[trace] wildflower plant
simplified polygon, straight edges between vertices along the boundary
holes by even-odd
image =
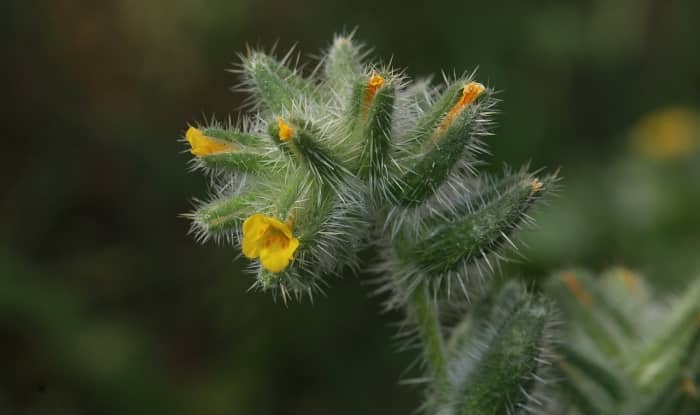
[[[243,78],[241,89],[250,94],[251,113],[240,121],[191,126],[184,135],[194,156],[193,165],[211,176],[212,196],[190,215],[198,239],[233,242],[249,260],[255,287],[285,301],[310,297],[325,289],[331,276],[366,268],[379,275],[376,291],[385,296],[387,309],[403,309],[407,317],[402,333],[407,345],[419,345],[428,384],[424,409],[431,414],[485,414],[518,413],[541,406],[554,322],[552,307],[544,298],[530,294],[517,283],[508,283],[477,303],[468,301],[486,288],[505,250],[514,247],[513,232],[532,221],[527,212],[556,184],[556,175],[538,175],[523,168],[494,177],[478,172],[486,151],[485,138],[492,134],[495,105],[494,90],[476,81],[473,73],[445,77],[444,84],[437,86],[426,80],[415,81],[386,65],[366,63],[367,50],[353,41],[352,36],[337,36],[312,72],[290,66],[291,53],[279,60],[261,51],[248,50],[235,71]],[[358,254],[370,246],[376,250],[378,259],[369,264],[362,263]]]
[[[561,342],[557,370],[563,380],[560,385],[561,395],[555,413],[570,414],[660,415],[664,414],[687,415],[700,413],[700,391],[697,386],[700,379],[700,278],[690,284],[683,294],[662,301],[653,294],[654,290],[642,277],[625,268],[613,268],[598,278],[583,270],[567,270],[554,275],[546,288],[558,302],[566,320],[565,341]]]

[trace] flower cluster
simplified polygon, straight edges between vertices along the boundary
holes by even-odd
[[[360,268],[359,253],[371,246],[380,255],[368,268],[381,275],[376,291],[386,294],[386,307],[406,309],[406,336],[422,343],[431,393],[425,406],[435,413],[515,413],[515,408],[537,404],[549,350],[552,323],[550,303],[515,284],[506,285],[491,301],[483,302],[478,311],[454,325],[444,324],[439,305],[444,299],[449,307],[461,307],[451,292],[461,291],[460,299],[468,298],[474,285],[485,284],[508,245],[514,246],[513,232],[530,221],[529,210],[556,182],[555,176],[534,174],[525,168],[496,177],[479,173],[480,157],[487,152],[484,138],[490,135],[495,102],[492,89],[476,81],[473,73],[446,79],[442,86],[412,79],[397,70],[364,62],[365,52],[348,37],[340,35],[324,55],[319,69],[308,76],[263,52],[251,51],[241,58],[242,88],[252,95],[253,113],[236,125],[216,123],[190,128],[185,135],[197,168],[211,174],[214,196],[191,213],[194,231],[200,239],[221,239],[238,244],[256,276],[254,286],[284,298],[312,296],[327,284],[327,276]]]
[[[424,81],[413,82],[404,74],[386,67],[364,63],[364,50],[348,37],[337,37],[324,56],[320,70],[306,77],[298,70],[260,51],[247,52],[238,70],[243,79],[243,89],[252,94],[255,112],[235,126],[217,123],[189,128],[185,136],[195,158],[195,166],[212,174],[215,197],[192,213],[195,233],[202,239],[215,238],[233,241],[252,262],[258,287],[286,297],[313,293],[325,285],[325,277],[359,267],[358,252],[370,245],[376,245],[384,260],[374,268],[385,269],[381,290],[391,291],[389,304],[401,304],[422,281],[427,281],[435,292],[459,287],[468,294],[470,283],[483,280],[505,244],[512,244],[509,234],[528,221],[527,210],[556,180],[551,176],[539,178],[523,170],[497,178],[476,174],[480,155],[486,151],[482,138],[490,134],[494,103],[493,90],[474,80],[473,73],[449,79],[440,87]]]

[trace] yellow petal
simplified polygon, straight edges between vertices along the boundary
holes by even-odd
[[[277,273],[285,269],[293,258],[294,253],[298,247],[300,241],[292,235],[291,226],[280,221],[276,218],[257,213],[247,218],[243,224],[243,231],[242,250],[244,255],[251,259],[260,257],[260,261],[263,267],[269,271]]]
[[[242,251],[245,256],[252,259],[259,256],[261,242],[264,235],[268,228],[269,228],[268,219],[265,215],[257,213],[251,216],[246,219],[243,224],[243,232]]]
[[[272,250],[268,249],[262,249],[260,253],[260,260],[263,267],[267,270],[271,272],[276,273],[283,271],[288,265],[290,261],[288,257],[279,251]]]
[[[282,117],[278,117],[277,122],[278,120],[278,127],[279,131],[278,136],[281,141],[286,141],[292,138],[294,134],[294,131],[290,125],[283,121]]]
[[[288,224],[284,223],[273,217],[267,217],[268,223],[271,227],[279,231],[285,235],[287,239],[289,239],[293,238],[291,228]]]
[[[266,246],[262,246],[260,250],[260,260],[263,267],[269,271],[277,273],[283,271],[289,264],[292,259],[294,253],[298,247],[299,243],[298,238],[284,239],[280,236],[278,240],[273,240]]]
[[[250,216],[244,221],[243,226],[243,236],[245,237],[249,235],[256,234],[260,233],[261,228],[267,225],[267,218],[264,214],[257,213]]]
[[[290,260],[293,259],[294,252],[295,252],[299,245],[299,240],[296,238],[291,238],[288,243],[287,248],[286,246],[285,252]]]
[[[365,106],[368,106],[376,95],[378,90],[384,85],[385,81],[383,77],[376,73],[374,73],[368,82],[367,87],[364,98],[364,102]]]
[[[191,153],[194,155],[200,157],[225,152],[235,151],[237,149],[233,144],[204,135],[201,130],[194,127],[189,127],[185,136],[191,147]]]
[[[668,160],[691,154],[700,144],[700,140],[696,139],[696,131],[700,130],[700,114],[690,109],[680,107],[659,110],[645,117],[639,121],[632,131],[632,144],[638,152],[650,158],[658,160]]]
[[[250,259],[253,259],[258,257],[260,253],[260,246],[259,241],[248,238],[243,238],[242,245],[242,251],[245,256]]]

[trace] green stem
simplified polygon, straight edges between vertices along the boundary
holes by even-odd
[[[446,373],[445,348],[440,323],[438,317],[437,305],[430,297],[427,283],[423,281],[415,290],[410,299],[414,309],[419,334],[423,347],[425,356],[429,370],[433,377],[435,387],[438,392],[446,382]]]

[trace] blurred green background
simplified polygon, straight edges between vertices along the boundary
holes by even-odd
[[[330,44],[333,33],[359,27],[357,39],[375,47],[374,56],[418,76],[479,68],[479,79],[502,90],[498,134],[489,141],[494,154],[487,168],[498,172],[503,162],[561,169],[564,186],[558,197],[536,214],[540,228],[522,235],[527,259],[504,267],[506,273],[537,279],[560,266],[581,265],[596,269],[622,264],[651,276],[660,290],[676,290],[700,272],[700,26],[700,2],[693,0],[483,1],[373,1],[189,0],[29,1],[3,1],[3,70],[7,72],[2,114],[9,131],[4,135],[0,210],[0,414],[90,414],[161,413],[196,414],[407,414],[419,404],[421,387],[396,384],[401,379],[419,373],[408,368],[415,358],[412,352],[395,353],[394,332],[399,315],[379,314],[381,298],[370,298],[366,275],[333,281],[326,298],[285,308],[264,294],[247,293],[252,277],[241,272],[232,247],[196,244],[187,233],[189,224],[178,216],[192,209],[192,197],[206,197],[206,178],[188,172],[186,148],[178,141],[188,123],[235,113],[245,96],[229,89],[239,81],[227,71],[248,44],[287,50],[297,41],[305,63]]]

